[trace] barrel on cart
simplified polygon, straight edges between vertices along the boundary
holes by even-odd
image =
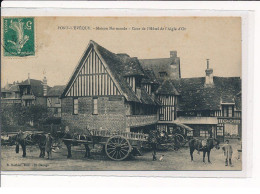
[[[62,139],[66,141],[71,141],[75,143],[82,144],[98,144],[103,145],[105,153],[111,160],[119,161],[123,160],[127,158],[131,155],[138,156],[142,155],[141,153],[141,149],[145,144],[148,140],[148,135],[146,134],[141,133],[125,132],[121,131],[97,130],[93,129],[91,130],[87,130],[87,136],[86,140],[72,139]]]

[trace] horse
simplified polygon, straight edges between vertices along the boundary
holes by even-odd
[[[203,151],[203,161],[205,164],[205,156],[207,152],[208,159],[208,163],[211,163],[210,158],[210,151],[215,147],[217,149],[221,148],[220,147],[219,145],[220,141],[214,138],[209,138],[207,139],[200,140],[198,139],[192,139],[189,141],[189,145],[190,151],[191,161],[193,161],[193,153],[195,149],[198,151]]]
[[[45,150],[46,138],[45,134],[38,133],[34,134],[22,133],[18,133],[18,134],[12,137],[12,141],[15,141],[16,145],[16,153],[19,153],[19,145],[21,145],[23,153],[22,156],[25,157],[26,157],[26,146],[29,145],[33,145],[37,144],[38,145],[40,149],[40,153],[39,157],[42,157],[42,159],[45,155]]]
[[[46,156],[45,155],[46,135],[42,133],[36,133],[28,134],[30,133],[19,132],[17,135],[13,136],[10,140],[10,142],[14,142],[16,145],[16,153],[19,153],[19,145],[21,145],[23,153],[22,157],[26,157],[26,146],[29,145],[33,145],[37,144],[38,145],[40,149],[40,153],[39,157],[43,158]],[[71,158],[72,157],[71,150],[71,146],[74,145],[79,145],[77,144],[79,143],[68,140],[68,139],[79,140],[90,140],[90,136],[75,134],[77,133],[72,134],[62,131],[56,131],[51,134],[54,139],[55,142],[58,142],[59,139],[62,139],[67,148],[68,152],[67,158]],[[90,149],[88,145],[89,144],[84,144],[86,152],[85,153],[85,158],[89,158],[90,156]]]
[[[75,133],[73,134],[72,134],[68,132],[60,131],[58,131],[54,133],[54,136],[63,140],[63,142],[67,148],[68,154],[67,153],[67,158],[71,158],[72,157],[71,150],[71,146],[74,145],[78,145],[78,143],[70,140],[90,140],[88,136],[84,135],[80,135]],[[90,156],[90,149],[88,145],[89,144],[84,144],[85,148],[86,151],[84,156],[85,158],[89,158]]]
[[[39,156],[40,158],[44,158],[45,156],[45,151],[46,139],[46,135],[44,134],[33,134],[32,133],[31,138],[36,144],[38,144],[40,150],[40,154]]]

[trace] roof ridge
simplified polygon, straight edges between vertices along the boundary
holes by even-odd
[[[101,48],[110,53],[118,57],[119,58],[120,58],[117,54],[107,49],[96,42],[92,40],[90,40],[90,43],[94,45],[95,46],[101,47]],[[98,49],[98,48],[97,47],[97,49]]]
[[[168,59],[172,59],[170,57],[168,58],[151,58],[139,59],[142,60],[155,60]]]
[[[182,78],[184,77],[180,78],[169,78],[169,80],[174,80],[172,81],[177,80],[181,80],[196,79],[200,79],[205,78],[205,76],[203,77],[194,77]],[[228,79],[232,78],[241,79],[241,77],[237,76],[232,77],[218,76],[213,76],[213,78],[221,78]]]

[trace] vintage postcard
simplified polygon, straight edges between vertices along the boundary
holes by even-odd
[[[242,123],[242,26],[241,17],[190,17],[140,17],[117,17],[27,16],[3,16],[1,30],[1,171],[156,171],[241,171],[243,162],[242,153],[243,132]]]

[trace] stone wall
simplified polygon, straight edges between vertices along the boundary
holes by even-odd
[[[100,129],[117,130],[126,131],[126,110],[124,102],[124,97],[118,96],[112,96],[108,97],[98,97],[98,114],[96,115],[93,114],[93,97],[78,97],[79,108],[77,116],[73,114],[73,97],[67,97],[62,99],[62,121],[63,125],[68,125],[72,131],[83,131],[88,126],[89,129]]]

